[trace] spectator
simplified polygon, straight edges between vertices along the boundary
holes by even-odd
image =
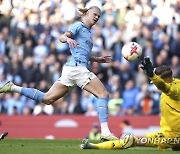
[[[23,66],[21,72],[22,83],[29,84],[33,84],[34,86],[35,80],[35,76],[36,68],[34,66],[34,61],[33,57],[27,57],[24,61]]]
[[[37,104],[34,108],[33,113],[31,114],[36,115],[52,115],[54,111],[54,109],[52,105],[48,105],[50,106],[43,104]]]
[[[23,53],[23,49],[22,40],[20,39],[23,39],[19,36],[16,36],[13,41],[12,39],[10,43],[9,41],[9,55],[8,55],[11,59],[13,57],[14,53],[17,53],[20,58],[21,59],[22,59]]]
[[[114,24],[114,20],[113,16],[109,15],[108,15],[105,20],[105,25],[102,29],[102,35],[105,39],[105,49],[109,50],[111,49],[114,42],[114,39],[112,39],[117,31],[116,25],[115,27]]]
[[[23,59],[25,59],[27,57],[32,57],[33,55],[33,44],[32,39],[29,39],[25,40],[25,42],[23,48]]]
[[[86,138],[90,140],[100,140],[101,135],[100,131],[99,124],[94,122],[92,125],[92,127],[88,134]]]
[[[135,100],[136,100],[136,95],[138,94],[139,90],[140,89],[136,88],[133,80],[128,80],[126,84],[125,85],[125,89],[122,94],[122,97],[123,101],[122,106],[123,114],[127,115],[131,115],[135,114],[135,111],[137,108]]]
[[[4,39],[3,40],[3,36],[1,32],[0,35],[0,56],[4,56],[5,55],[6,43]]]
[[[91,112],[95,111],[96,113],[96,97],[91,94],[88,92],[83,90],[80,102],[81,107],[83,111],[84,112],[88,112],[88,108],[89,110],[91,107]]]
[[[140,97],[140,99],[137,105],[138,105],[137,112],[142,115],[149,115],[158,114],[159,112],[159,103],[156,102],[153,98],[148,90],[147,89],[144,93],[144,97],[143,95],[141,99]]]
[[[20,100],[17,96],[17,98],[13,96],[15,95],[9,94],[5,94],[5,96],[4,107],[7,112],[8,115],[13,115],[20,114],[19,112],[18,114],[18,110],[17,105],[21,104],[23,102],[20,102]],[[20,110],[19,111],[21,110],[19,107]]]
[[[68,108],[67,110],[69,114],[82,114],[83,113],[80,105],[78,96],[76,92],[71,92],[69,103]]]
[[[35,64],[38,64],[42,62],[44,58],[46,58],[48,54],[49,51],[48,50],[47,46],[45,44],[45,39],[43,38],[39,38],[37,46],[36,45],[33,51],[33,53],[35,60]]]
[[[21,73],[22,69],[22,61],[19,56],[18,53],[14,53],[12,58],[11,60],[7,65],[7,67],[4,72],[7,78],[9,78],[13,80],[18,84],[21,84],[22,82],[21,74],[22,72]]]
[[[121,93],[121,86],[120,79],[119,75],[112,75],[111,79],[110,77],[109,80],[106,86],[108,91],[112,94],[116,91],[119,91],[117,92]]]
[[[127,81],[133,79],[133,75],[132,71],[130,67],[130,63],[126,62],[122,62],[124,63],[121,63],[119,67],[120,67],[119,70],[120,68],[119,73],[121,82],[121,86],[122,86],[124,90],[125,86],[125,85]]]
[[[122,103],[123,101],[121,97],[120,99],[120,95],[119,91],[114,91],[112,94],[112,96],[108,103],[108,108],[110,116],[111,115],[115,115],[113,116],[117,115],[121,115],[123,113],[122,110]]]
[[[179,78],[180,78],[180,69],[179,64],[180,66],[180,60],[178,56],[176,55],[174,55],[171,60],[171,68],[173,72],[174,77]]]

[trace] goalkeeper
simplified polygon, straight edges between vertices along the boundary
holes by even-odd
[[[172,148],[172,150],[180,150],[180,79],[174,78],[173,79],[173,74],[171,69],[169,66],[163,65],[158,67],[154,69],[149,57],[145,57],[140,66],[146,73],[147,75],[156,87],[162,92],[160,101],[161,103],[161,111],[160,128],[159,132],[150,133],[146,135],[147,142],[141,142],[141,140],[134,137],[132,140],[131,136],[127,141],[133,142],[134,143],[129,143],[128,142],[127,147],[132,146],[145,146],[158,147],[159,149],[163,149]],[[121,149],[123,148],[122,144],[118,143],[118,140],[105,142],[97,144],[88,143],[88,141],[87,140],[83,140],[83,145],[82,143],[81,148],[106,149],[114,149],[113,147],[113,143],[117,142],[118,144],[116,144],[115,149]]]
[[[146,73],[147,75],[156,87],[162,92],[160,100],[161,106],[160,105],[161,110],[160,127],[160,131],[155,133],[147,134],[147,138],[155,139],[151,141],[157,141],[153,143],[147,143],[144,145],[151,146],[156,146],[161,149],[164,149],[171,148],[174,150],[180,150],[180,79],[174,78],[173,79],[173,74],[171,69],[169,66],[163,65],[158,67],[154,69],[149,57],[145,57],[140,66]]]

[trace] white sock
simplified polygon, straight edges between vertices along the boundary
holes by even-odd
[[[21,91],[22,87],[16,85],[12,85],[11,87],[11,91],[14,92],[21,93]]]
[[[100,124],[101,126],[101,134],[110,134],[111,133],[109,129],[108,124],[107,122],[104,122]]]

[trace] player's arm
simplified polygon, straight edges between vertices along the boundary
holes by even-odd
[[[172,86],[171,83],[167,83],[161,78],[157,75],[156,74],[151,78],[150,78],[154,84],[155,84],[157,88],[167,95],[171,98],[175,100],[180,100],[180,85],[179,87],[178,83]]]
[[[75,22],[77,23],[72,24],[65,33],[59,36],[59,40],[63,43],[68,43],[69,45],[69,47],[77,47],[78,45],[78,44],[73,38],[80,30],[81,27],[81,23],[79,22],[80,23]]]
[[[72,33],[68,31],[69,32],[66,32],[63,34],[59,36],[59,40],[63,43],[68,43],[69,45],[69,47],[77,47],[78,45],[78,43],[74,40],[70,37],[72,37]]]
[[[149,57],[145,57],[144,60],[145,61],[140,62],[143,64],[140,66],[144,71],[145,69],[145,71],[148,76],[156,86],[156,87],[164,93],[169,96],[173,99],[178,100],[180,99],[180,86],[178,84],[174,85],[173,85],[170,83],[165,82],[164,79],[163,79],[159,76],[154,73],[154,69],[151,62]]]
[[[170,84],[167,84],[163,79],[158,76],[159,75],[154,74],[154,76],[149,78],[151,79],[151,80],[159,90],[165,93],[169,93],[170,88]]]
[[[68,39],[72,37],[72,33],[70,32],[65,32],[65,33],[60,35],[59,38],[59,39],[62,43],[66,43]]]
[[[170,85],[166,83],[165,82],[164,80],[154,73],[154,68],[151,61],[149,57],[145,57],[144,59],[145,60],[140,63],[143,65],[139,66],[145,71],[147,75],[152,81],[156,86],[158,89],[165,93],[167,93],[169,91],[170,87]]]
[[[91,62],[106,63],[110,63],[112,61],[112,57],[110,56],[99,57],[91,56],[90,59]]]

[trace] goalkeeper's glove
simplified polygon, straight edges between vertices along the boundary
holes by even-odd
[[[154,75],[154,68],[151,61],[149,57],[145,57],[144,60],[145,61],[141,61],[141,65],[140,68],[142,68],[146,73],[148,77],[153,77]]]

